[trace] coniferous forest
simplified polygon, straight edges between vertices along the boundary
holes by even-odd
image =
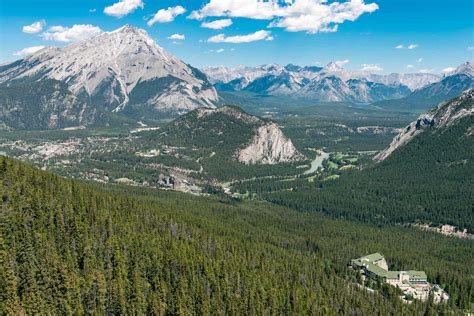
[[[0,160],[0,191],[2,198],[0,225],[0,314],[35,314],[47,312],[53,314],[320,314],[362,315],[375,314],[433,315],[450,311],[458,313],[469,307],[474,295],[472,278],[474,263],[472,244],[467,241],[442,237],[438,235],[394,226],[381,229],[369,225],[327,218],[323,215],[303,213],[262,202],[237,201],[225,196],[208,198],[185,195],[180,193],[83,183],[64,179],[2,156]],[[416,301],[410,305],[402,303],[395,288],[375,284],[376,293],[369,293],[355,285],[360,276],[346,267],[351,258],[374,251],[383,252],[394,269],[424,269],[432,282],[440,283],[450,294],[451,300],[438,306]]]
[[[105,1],[0,0],[0,315],[207,315],[474,316],[474,42],[474,1],[304,0],[209,0],[187,1],[109,0]]]

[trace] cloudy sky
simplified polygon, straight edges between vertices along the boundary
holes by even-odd
[[[337,61],[347,69],[363,69],[381,73],[396,72],[440,72],[474,58],[474,1],[466,0],[326,0],[151,0],[0,0],[0,62],[4,63],[24,57],[46,46],[63,46],[129,24],[145,29],[161,46],[185,61],[195,66],[220,65],[234,66],[242,64],[253,65],[268,63],[311,65],[323,65],[331,61]]]

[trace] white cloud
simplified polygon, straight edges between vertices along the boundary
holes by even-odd
[[[70,27],[58,26],[54,26],[50,28],[46,31],[41,34],[41,37],[46,40],[51,40],[63,42],[73,42],[83,40],[92,37],[101,33],[102,31],[99,27],[88,24],[86,25],[81,24],[77,25],[77,24]]]
[[[185,35],[181,34],[174,34],[170,36],[169,35],[168,39],[177,40],[185,40]]]
[[[410,44],[406,46],[402,45],[404,44],[400,44],[395,47],[397,49],[407,49],[411,50],[416,48],[420,45],[416,44]]]
[[[210,22],[203,22],[201,25],[202,27],[207,28],[218,30],[218,29],[222,29],[229,26],[233,23],[231,19],[219,19],[221,20],[217,20]]]
[[[383,71],[383,68],[381,67],[377,64],[362,64],[360,70],[366,72],[378,72]]]
[[[470,46],[468,47],[467,48],[468,51],[473,51],[474,50],[474,46]]]
[[[443,69],[442,72],[445,73],[450,73],[456,70],[456,68],[454,67],[447,67]]]
[[[87,10],[91,13],[95,13],[97,10],[94,8]]]
[[[281,10],[278,4],[274,1],[248,0],[242,0],[238,1],[232,0],[210,0],[201,10],[193,11],[188,18],[195,19],[202,19],[206,17],[212,16],[216,17],[221,16],[238,17],[242,17],[254,19],[265,19],[267,20],[272,19],[277,16],[277,12]]]
[[[349,63],[350,62],[347,58],[346,60],[342,60],[334,61],[334,62],[337,66],[342,67],[344,65]]]
[[[221,48],[216,50],[213,49],[209,50],[209,53],[221,53],[225,51],[225,49]],[[232,51],[235,49],[230,49],[230,51]]]
[[[110,6],[104,8],[104,12],[106,15],[113,16],[115,17],[120,18],[129,14],[130,13],[134,12],[137,8],[143,8],[144,4],[142,0],[119,0],[121,1],[117,2]]]
[[[272,38],[270,31],[261,30],[254,33],[243,35],[231,36],[227,37],[223,34],[219,34],[211,37],[208,40],[208,42],[215,43],[246,43],[263,40],[273,40],[273,36]]]
[[[175,21],[173,20],[177,17],[176,16],[186,13],[186,9],[181,6],[177,6],[173,7],[169,7],[166,9],[160,9],[147,23],[148,26],[151,26],[157,22],[160,23],[165,23]]]
[[[33,34],[41,32],[46,24],[47,23],[43,20],[39,21],[37,21],[29,25],[23,26],[22,30],[24,33]]]
[[[421,63],[424,59],[423,58],[419,58],[417,61],[417,63]]]
[[[410,64],[405,67],[408,69],[413,69],[414,67],[415,66]]]
[[[13,53],[14,56],[25,56],[33,54],[38,51],[46,47],[44,46],[31,46],[33,47],[28,47],[21,50]]]
[[[380,7],[375,3],[367,4],[362,0],[350,0],[344,3],[334,2],[328,4],[326,0],[287,0],[281,1],[241,0],[237,1],[233,0],[210,0],[202,9],[192,12],[189,17],[193,19],[201,19],[211,16],[217,17],[221,16],[251,18],[251,19],[272,20],[269,27],[279,27],[291,32],[305,31],[313,34],[319,32],[333,32],[337,31],[338,25],[346,21],[354,21],[365,13],[370,13],[375,11]]]

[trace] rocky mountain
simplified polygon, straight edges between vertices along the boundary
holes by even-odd
[[[304,159],[303,155],[295,148],[291,140],[285,136],[276,123],[268,123],[258,128],[249,145],[237,152],[237,157],[238,161],[247,164],[254,164],[258,163],[263,164],[274,164],[284,162],[291,162]]]
[[[374,157],[375,161],[383,161],[395,151],[409,143],[417,136],[426,132],[438,133],[442,132],[466,118],[471,120],[471,122],[461,137],[472,137],[474,133],[472,122],[472,117],[474,114],[474,89],[469,89],[460,96],[446,103],[443,103],[426,113],[421,115],[417,120],[409,124],[400,134],[395,137],[389,147]],[[441,146],[438,150],[442,150]]]
[[[47,117],[56,124],[46,124],[50,129],[71,125],[87,125],[98,120],[96,113],[123,113],[130,117],[139,117],[145,115],[157,116],[161,112],[186,112],[201,106],[212,107],[218,99],[216,91],[204,74],[165,51],[143,30],[127,25],[112,32],[105,32],[87,40],[69,45],[63,48],[48,47],[28,57],[0,67],[0,84],[3,90],[7,87],[17,87],[21,90],[21,85],[50,80],[65,84],[68,90],[67,94],[85,100],[81,116],[77,114],[70,102],[63,102],[62,92],[56,93],[57,99],[54,105],[44,106],[34,126],[44,126],[41,120]],[[10,95],[9,103],[2,103],[2,109],[10,117],[20,117],[29,110],[28,105],[21,101],[21,96]],[[12,127],[20,127],[27,124],[23,121]],[[68,115],[57,115],[57,110]],[[36,97],[43,98],[43,94]],[[14,122],[12,118],[7,122]]]
[[[338,63],[332,62],[324,67],[309,66],[305,67],[291,64],[284,67],[275,64],[271,64],[254,67],[239,66],[234,68],[218,67],[207,67],[203,69],[219,91],[245,91],[265,95],[290,95],[300,98],[326,102],[340,102],[344,101],[360,103],[366,103],[403,98],[408,95],[414,90],[441,79],[438,75],[430,74],[400,74],[380,75],[357,71],[346,71]]]
[[[0,119],[1,129],[8,129],[12,127],[19,129],[52,129],[61,126],[71,126],[91,123],[99,116],[98,112],[85,110],[90,106],[88,100],[80,96],[74,95],[64,82],[48,79],[37,82],[28,82],[20,85],[4,86],[0,87]]]
[[[171,146],[180,146],[194,149],[200,152],[209,151],[214,160],[225,160],[226,164],[233,161],[245,164],[274,164],[304,160],[305,158],[294,146],[291,139],[287,138],[276,123],[248,114],[239,108],[231,105],[218,108],[199,108],[184,115],[177,119],[161,132],[159,137],[162,142],[167,143]]]
[[[305,77],[296,76],[290,72],[282,71],[280,74],[268,75],[258,78],[250,82],[245,86],[243,90],[260,94],[275,95],[289,95],[294,93],[300,90],[308,81]]]
[[[407,86],[410,90],[414,91],[441,80],[441,76],[436,74],[424,73],[392,73],[387,75],[371,74],[365,75],[365,78],[370,81],[387,85],[392,85],[401,84]]]
[[[425,111],[441,102],[451,99],[459,95],[464,91],[473,87],[474,87],[474,73],[473,62],[471,61],[457,67],[457,69],[447,74],[438,82],[432,83],[420,89],[416,90],[404,98],[397,100],[385,101],[375,104],[382,107],[414,111]]]

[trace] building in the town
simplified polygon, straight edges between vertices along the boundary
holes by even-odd
[[[442,233],[445,234],[452,234],[456,232],[456,227],[455,227],[451,225],[445,224],[446,225],[442,225],[441,230]]]

